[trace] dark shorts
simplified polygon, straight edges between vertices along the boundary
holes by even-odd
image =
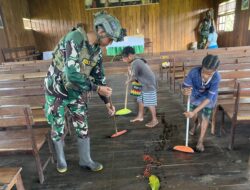
[[[204,108],[200,111],[200,112],[202,116],[202,119],[209,120],[212,114],[213,108],[210,108],[206,107]],[[198,107],[198,106],[191,104],[190,105],[190,111],[192,111]]]

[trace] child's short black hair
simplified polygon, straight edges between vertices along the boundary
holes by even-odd
[[[212,68],[212,70],[216,70],[219,66],[220,65],[220,61],[217,55],[208,55],[205,57],[204,58],[202,62],[202,66],[203,68],[211,70]]]
[[[135,52],[134,48],[130,46],[126,46],[123,50],[121,55],[123,56],[121,57],[127,57],[130,55],[128,54],[133,54],[134,56]]]
[[[212,33],[215,31],[214,26],[212,24],[209,29],[209,32]]]

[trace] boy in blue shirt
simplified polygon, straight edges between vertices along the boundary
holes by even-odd
[[[190,112],[185,112],[184,115],[189,118],[193,119],[195,123],[194,127],[190,131],[191,136],[195,133],[196,127],[198,127],[198,114],[201,110],[202,121],[201,119],[201,130],[199,139],[196,147],[197,151],[204,152],[204,143],[203,145],[205,135],[209,122],[210,117],[212,113],[212,111],[216,104],[218,93],[218,89],[221,78],[217,70],[220,63],[218,56],[211,55],[207,55],[202,62],[202,66],[196,67],[191,70],[188,74],[184,81],[183,86],[183,95],[190,95]]]

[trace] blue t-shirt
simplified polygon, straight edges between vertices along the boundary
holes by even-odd
[[[208,48],[213,47],[218,47],[217,41],[218,35],[216,32],[212,32],[214,33],[209,33],[208,38],[209,43],[210,43],[208,47]]]
[[[202,82],[201,72],[202,68],[200,67],[195,67],[190,71],[184,81],[183,85],[184,89],[186,87],[191,87],[193,88],[191,96],[191,104],[198,106],[206,99],[209,99],[210,101],[208,105],[205,107],[212,108],[215,106],[217,100],[219,83],[221,78],[219,73],[218,72],[218,71],[215,72],[210,80],[207,84],[204,84],[204,82]]]

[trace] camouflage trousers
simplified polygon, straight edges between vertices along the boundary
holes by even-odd
[[[200,35],[200,39],[198,40],[200,40],[198,44],[198,49],[204,49],[206,45],[208,40],[208,36],[206,35]]]
[[[75,128],[77,136],[81,138],[88,135],[88,129],[87,112],[88,110],[86,102],[84,98],[80,96],[76,99],[60,99],[53,96],[47,95],[45,95],[45,114],[48,122],[51,126],[52,130],[51,131],[51,136],[52,140],[57,141],[61,139],[64,134],[65,122],[65,108],[68,108],[73,124],[74,129]]]

